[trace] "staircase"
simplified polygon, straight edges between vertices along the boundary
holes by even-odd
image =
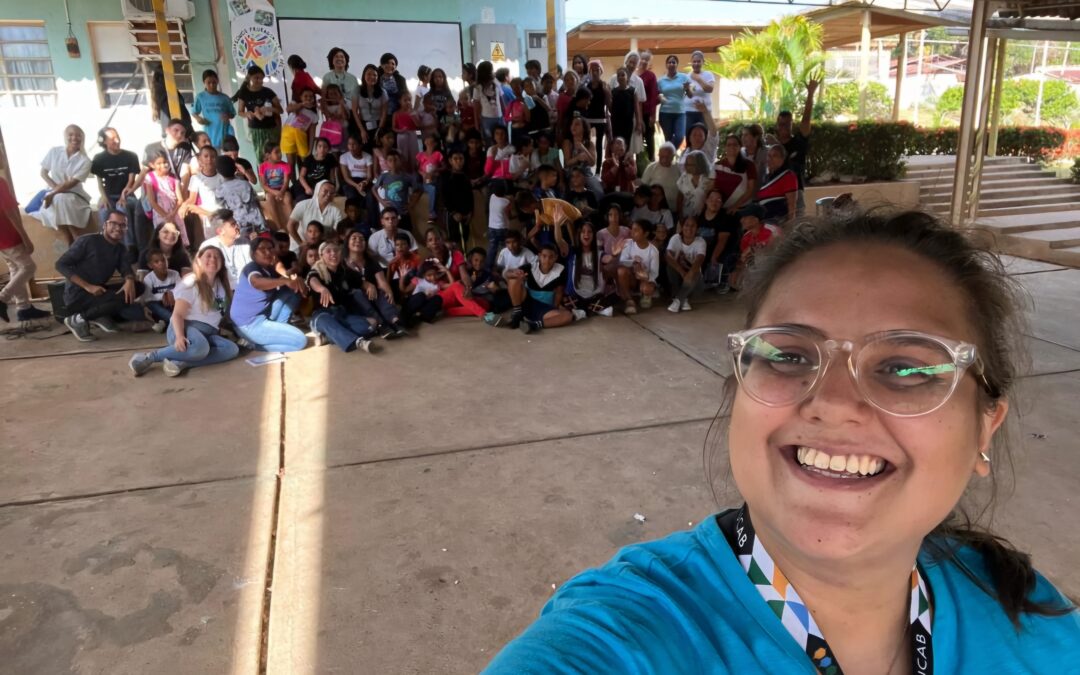
[[[1080,266],[1080,186],[1061,179],[1022,158],[1006,157],[987,157],[984,161],[979,204],[975,226],[991,235],[995,246],[1000,252],[1067,265]],[[947,216],[953,185],[955,156],[913,156],[908,159],[905,179],[920,183],[920,198],[923,208]]]

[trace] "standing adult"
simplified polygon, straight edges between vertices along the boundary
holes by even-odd
[[[100,132],[99,142],[105,150],[96,154],[91,161],[91,173],[97,177],[101,196],[99,204],[99,219],[103,223],[108,212],[114,210],[120,210],[127,213],[127,223],[133,223],[138,200],[135,195],[141,170],[139,158],[134,152],[122,149],[120,136],[115,128],[107,127]],[[137,228],[129,227],[125,236],[125,243],[129,249],[139,250],[147,246],[148,240],[139,241],[136,237]]]
[[[153,352],[137,353],[130,358],[129,367],[137,378],[146,372],[156,363],[162,363],[164,375],[174,377],[191,368],[217,364],[236,358],[240,351],[236,344],[220,335],[219,327],[231,295],[229,280],[221,251],[212,246],[201,250],[196,257],[193,272],[182,279],[173,292],[175,302],[166,335],[168,342],[166,346]]]
[[[685,99],[690,96],[690,79],[686,74],[678,71],[679,61],[677,55],[670,55],[665,59],[666,70],[665,74],[657,80],[660,93],[659,121],[666,141],[672,142],[676,148],[680,147],[685,136],[686,123],[685,106]]]
[[[0,290],[0,319],[6,322],[10,321],[8,304],[14,304],[16,309],[16,320],[23,322],[46,317],[50,314],[31,305],[29,283],[33,279],[36,269],[36,265],[33,260],[34,245],[23,226],[17,202],[9,184],[4,178],[0,177],[0,257],[8,267],[9,277],[7,284]]]
[[[657,120],[656,116],[659,103],[659,90],[657,77],[651,69],[652,52],[648,50],[643,50],[640,55],[640,65],[638,74],[643,84],[645,98],[642,107],[642,118],[644,126],[643,132],[646,150],[649,161],[653,162],[656,158],[655,129]]]
[[[589,62],[590,77],[586,86],[590,92],[591,96],[584,115],[595,133],[596,159],[595,172],[600,173],[605,155],[603,151],[605,136],[610,140],[611,134],[610,128],[611,124],[610,112],[612,101],[611,89],[603,78],[603,66],[599,59],[595,59]],[[625,137],[624,141],[629,142],[629,137]]]
[[[712,72],[702,70],[705,58],[702,51],[696,50],[691,54],[690,95],[685,101],[686,123],[688,129],[695,124],[704,124],[704,116],[712,117],[712,92],[714,91],[716,78]],[[705,110],[700,110],[699,103],[704,104]]]
[[[638,73],[641,57],[637,51],[630,51],[625,55],[623,67],[627,70],[628,85],[634,92],[635,101],[634,116],[634,130],[645,135],[645,109],[648,93],[643,79]],[[609,79],[609,87],[614,90],[618,85],[618,71]],[[628,144],[631,142],[631,135],[624,137]]]
[[[380,57],[380,68],[381,72],[380,83],[388,97],[389,105],[388,113],[392,116],[400,108],[402,96],[409,94],[407,83],[403,75],[397,70],[398,60],[394,54],[387,52]]]
[[[783,145],[786,151],[788,164],[797,177],[799,188],[796,201],[798,214],[804,212],[805,204],[804,196],[806,159],[809,147],[809,139],[812,129],[811,125],[814,94],[819,84],[818,80],[811,79],[806,83],[807,93],[802,116],[797,132],[793,128],[793,117],[791,111],[781,111],[777,118],[777,131],[776,140]]]
[[[355,100],[359,87],[359,83],[355,75],[349,72],[350,56],[344,49],[335,46],[327,53],[327,62],[330,69],[322,78],[324,97],[327,85],[335,85],[341,93],[342,105],[346,111],[352,111],[355,106]],[[347,124],[352,128],[347,131],[357,136],[360,132],[351,115],[347,119]]]
[[[119,330],[114,320],[139,321],[144,318],[143,307],[136,301],[143,291],[129,265],[126,248],[123,244],[124,232],[127,226],[126,215],[120,211],[112,211],[107,216],[100,233],[92,233],[79,237],[57,261],[55,268],[66,280],[63,297],[67,315],[63,322],[77,339],[84,342],[96,340],[90,329],[91,324],[105,333],[115,333]],[[122,284],[108,283],[115,272],[123,277]]]
[[[301,350],[307,345],[306,337],[301,330],[289,324],[289,319],[300,303],[302,294],[306,295],[307,289],[302,279],[282,277],[274,268],[276,246],[270,235],[261,235],[251,241],[252,261],[242,270],[240,280],[229,310],[230,317],[239,335],[256,349],[274,352],[288,352]]]
[[[246,85],[235,94],[242,103],[239,113],[247,122],[249,138],[256,151],[261,157],[267,142],[280,142],[282,105],[275,92],[264,85],[265,73],[261,67],[252,64],[247,71]]]
[[[45,227],[59,232],[69,246],[73,243],[78,232],[87,228],[91,216],[90,199],[82,185],[91,172],[91,162],[84,149],[85,135],[82,129],[76,125],[69,125],[64,131],[65,145],[51,148],[42,161],[40,174],[49,189],[44,196],[42,209],[37,214]]]
[[[359,137],[363,146],[369,149],[374,145],[381,129],[387,128],[388,112],[390,108],[390,100],[382,85],[379,70],[374,64],[367,64],[362,71],[361,82],[353,102],[353,117],[354,123],[359,132]]]
[[[184,125],[186,134],[191,134],[193,130],[190,112],[181,94],[177,93],[177,101],[179,108],[179,115],[174,115],[170,107],[164,75],[160,64],[153,64],[152,68],[151,85],[151,95],[150,100],[152,120],[161,125],[163,134],[167,133],[167,128],[176,118]]]
[[[319,222],[324,228],[324,233],[334,229],[344,216],[334,203],[335,190],[333,184],[327,180],[322,180],[315,187],[315,195],[296,204],[287,220],[287,231],[297,245],[302,245],[304,242],[299,232],[301,226],[305,227],[312,222]]]

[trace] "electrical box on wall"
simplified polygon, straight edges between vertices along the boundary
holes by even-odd
[[[512,24],[475,24],[470,27],[471,52],[473,64],[483,61],[491,61],[496,70],[504,67],[509,69],[513,77],[521,74],[522,59],[517,26]]]

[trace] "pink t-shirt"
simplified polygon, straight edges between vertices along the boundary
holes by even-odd
[[[620,226],[618,235],[612,235],[606,226],[597,233],[597,240],[601,248],[603,255],[613,256],[615,247],[630,238],[630,229],[624,226]]]
[[[276,190],[286,188],[291,169],[287,163],[283,162],[272,163],[268,161],[262,163],[259,167],[259,173],[265,182],[267,187]]]
[[[399,111],[394,114],[393,121],[395,127],[402,131],[414,131],[418,130],[417,121],[411,112]]]
[[[433,175],[441,166],[443,162],[443,156],[441,152],[437,150],[431,153],[423,152],[418,153],[416,157],[417,166],[420,174],[427,180],[428,174],[429,168]]]

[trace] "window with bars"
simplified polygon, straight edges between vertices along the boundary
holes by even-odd
[[[10,23],[0,22],[0,107],[43,107],[56,105],[56,82],[44,24]]]

